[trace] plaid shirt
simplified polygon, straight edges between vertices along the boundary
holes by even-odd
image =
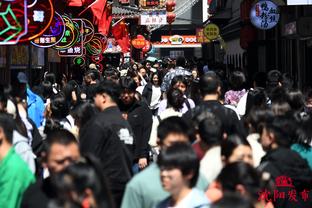
[[[162,92],[166,92],[169,89],[172,79],[177,76],[191,76],[191,73],[187,70],[181,67],[179,67],[175,68],[176,69],[170,71],[164,76],[163,81],[161,86],[161,90]]]

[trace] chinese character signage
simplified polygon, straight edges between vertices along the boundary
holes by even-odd
[[[73,46],[79,39],[80,33],[79,28],[75,27],[75,26],[72,20],[68,17],[64,15],[61,17],[64,19],[65,25],[65,32],[64,36],[59,43],[54,46],[54,49],[61,50],[67,49]]]
[[[74,30],[79,32],[76,34],[78,38],[77,40],[71,47],[61,50],[58,51],[59,56],[64,57],[71,57],[82,56],[83,54],[83,36],[84,32],[83,21],[82,19],[72,19],[74,26],[76,30]]]
[[[209,41],[209,40],[204,34],[204,29],[202,28],[198,28],[196,29],[196,33],[197,41],[200,43],[208,43]]]
[[[153,43],[153,46],[157,46],[155,47],[162,46],[177,47],[181,46],[192,47],[196,46],[200,43],[197,40],[197,39],[196,35],[174,35],[172,36],[161,36],[161,42],[157,42]]]
[[[11,45],[16,44],[19,42],[26,42],[31,40],[43,34],[45,30],[49,27],[53,19],[54,11],[53,6],[51,0],[33,1],[30,3],[26,0],[4,0],[0,2],[0,45]]]
[[[49,27],[53,20],[54,12],[54,10],[52,0],[36,0],[34,1],[26,1],[28,2],[32,2],[27,5],[28,29],[28,31],[27,35],[22,38],[19,42],[26,42],[34,39],[37,37],[41,36]]]
[[[59,43],[64,36],[65,32],[65,23],[61,15],[56,12],[55,13],[55,14],[52,22],[49,28],[45,31],[43,35],[38,37],[31,41],[32,44],[38,47],[46,48],[51,47]]]
[[[140,0],[139,2],[140,8],[145,9],[160,8],[164,8],[165,6],[166,0]]]
[[[84,66],[86,61],[85,58],[86,57],[75,57],[73,61],[74,64],[80,66]]]
[[[218,38],[220,33],[219,27],[217,25],[213,24],[209,24],[204,28],[204,32],[203,30],[205,37],[209,40],[214,40]]]
[[[140,25],[163,25],[167,24],[167,18],[166,11],[145,11],[147,12],[142,12],[142,14],[140,16]]]
[[[259,29],[266,30],[270,29],[274,27],[278,24],[279,18],[280,18],[279,9],[277,5],[271,1],[263,0],[262,0],[258,2],[252,7],[250,14],[250,18],[253,25]]]

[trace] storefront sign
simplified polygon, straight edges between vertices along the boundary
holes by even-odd
[[[277,5],[271,1],[265,0],[261,0],[255,4],[252,8],[250,14],[250,18],[253,25],[259,29],[266,30],[270,29],[276,26],[278,23],[280,16],[279,9]]]
[[[64,57],[73,57],[82,56],[84,51],[83,48],[83,43],[84,36],[83,38],[84,30],[84,25],[82,19],[72,19],[75,28],[76,29],[74,30],[79,32],[76,34],[78,38],[76,42],[70,47],[66,49],[60,50],[58,51],[59,56]]]
[[[65,32],[65,23],[61,15],[56,12],[55,13],[55,14],[52,22],[49,28],[46,30],[42,36],[38,37],[31,41],[32,44],[38,47],[44,48],[48,48],[53,46],[59,43],[64,36]]]
[[[149,11],[143,12],[140,16],[140,25],[163,25],[167,24],[167,17],[166,12],[165,10],[162,10],[158,11]]]
[[[165,6],[166,0],[139,0],[139,4],[140,8],[145,9],[160,8],[164,8]]]
[[[195,44],[199,43],[197,41],[196,35],[182,35],[184,36],[179,35],[175,35],[173,36],[161,36],[161,43],[163,44],[178,45],[191,44]]]
[[[208,24],[204,29],[204,33],[205,37],[209,40],[214,40],[218,38],[220,34],[220,30],[219,27],[215,24]]]
[[[51,0],[34,1],[30,4],[28,0],[4,0],[0,2],[0,45],[11,45],[16,44],[19,42],[26,42],[31,40],[43,34],[45,30],[49,27],[53,19],[54,11],[53,6]]]
[[[204,29],[202,28],[198,28],[196,29],[196,33],[197,41],[200,43],[206,43],[210,42],[208,38],[204,35]]]
[[[41,36],[49,27],[53,20],[54,12],[54,10],[52,0],[35,0],[31,1],[27,1],[28,3],[27,7],[28,27],[28,31],[26,35],[19,40],[19,42],[27,42],[36,38],[37,37]]]
[[[54,49],[61,50],[68,49],[72,47],[79,39],[80,33],[79,28],[75,27],[75,26],[72,20],[68,17],[64,15],[62,17],[65,23],[65,32],[64,36],[60,42],[53,47]]]

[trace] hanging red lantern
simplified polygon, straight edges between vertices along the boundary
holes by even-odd
[[[176,15],[176,14],[172,12],[168,12],[167,15],[167,21],[170,25],[171,24],[175,21]]]
[[[176,4],[175,0],[168,0],[166,3],[166,11],[169,12],[173,12],[175,9]]]
[[[132,44],[134,48],[138,49],[142,49],[145,45],[145,41],[146,41],[144,37],[144,36],[141,35],[137,35],[137,37],[131,41]]]

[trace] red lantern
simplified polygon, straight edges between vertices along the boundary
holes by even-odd
[[[150,41],[146,40],[145,41],[145,45],[142,49],[143,52],[146,53],[150,51],[152,47],[151,48],[151,44]]]
[[[167,15],[167,21],[170,25],[171,24],[175,21],[176,15],[176,14],[172,12],[168,12]]]
[[[176,4],[175,0],[168,0],[166,3],[166,11],[169,12],[173,12],[175,9]]]
[[[135,40],[134,38],[131,42],[134,48],[138,49],[142,49],[145,45],[145,41],[146,41],[144,37],[145,36],[139,35],[138,34]]]

